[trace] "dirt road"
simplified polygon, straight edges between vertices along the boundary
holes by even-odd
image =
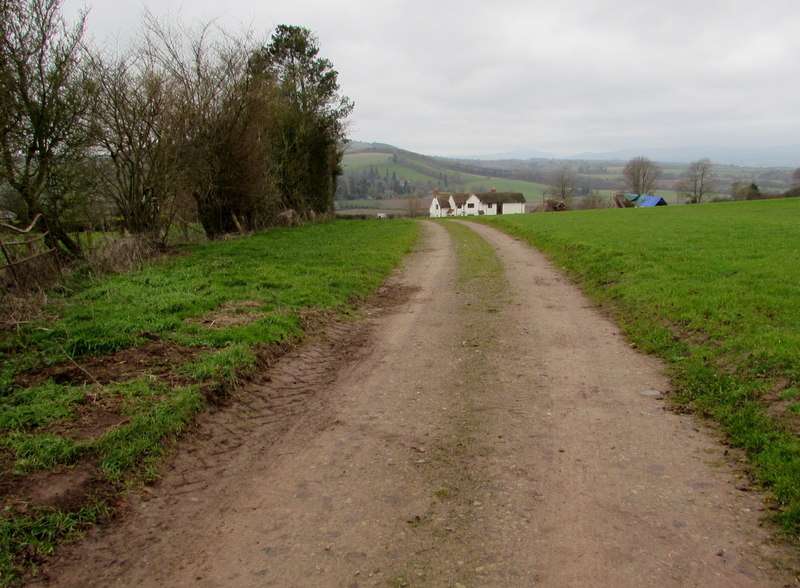
[[[473,228],[495,248],[506,271],[500,276],[466,279],[458,273],[457,243],[440,224],[425,223],[423,243],[362,318],[337,326],[275,365],[271,382],[243,392],[238,402],[212,416],[187,443],[156,488],[133,501],[127,520],[68,549],[46,571],[46,581],[65,586],[771,586],[785,583],[766,562],[773,549],[759,522],[762,504],[756,493],[736,490],[744,484],[723,456],[725,449],[687,417],[668,412],[659,394],[669,388],[656,361],[638,354],[543,257],[523,244],[484,226]]]

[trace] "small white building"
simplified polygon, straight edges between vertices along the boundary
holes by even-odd
[[[499,193],[494,191],[487,193],[443,194],[438,191],[434,191],[429,210],[431,218],[439,218],[457,216],[495,215],[504,214],[517,214],[525,212],[525,199],[522,193]]]

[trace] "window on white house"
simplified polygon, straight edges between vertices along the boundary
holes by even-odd
[[[468,208],[474,208],[475,206],[475,204],[473,203],[468,203]]]

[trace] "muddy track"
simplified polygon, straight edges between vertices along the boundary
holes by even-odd
[[[336,379],[342,366],[364,354],[375,322],[369,319],[407,301],[411,293],[409,288],[391,278],[370,301],[349,320],[339,319],[321,327],[304,344],[281,356],[269,369],[269,375],[232,393],[225,404],[204,415],[162,469],[162,478],[153,488],[147,488],[127,503],[121,524],[92,530],[84,542],[64,548],[39,578],[28,578],[27,583],[66,586],[123,584],[132,567],[147,572],[153,562],[166,569],[181,565],[185,554],[173,552],[175,546],[186,548],[206,539],[208,530],[203,521],[210,508],[219,513],[225,513],[227,499],[237,492],[236,480],[268,467],[272,457],[279,452],[279,442],[290,435],[294,442],[330,425],[332,418],[326,391]],[[156,571],[153,577],[138,580],[147,585],[159,585]],[[80,561],[77,571],[74,564],[77,557]]]
[[[486,227],[473,228],[495,248],[506,270],[502,279],[459,281],[456,245],[442,226],[426,222],[423,243],[359,318],[332,326],[274,364],[267,382],[238,391],[233,403],[205,417],[166,467],[160,484],[132,498],[126,519],[62,550],[33,584],[81,586],[781,586],[793,580],[769,561],[787,555],[762,525],[762,496],[741,490],[746,484],[722,445],[691,418],[668,412],[661,395],[669,390],[658,363],[633,351],[617,332],[543,257],[519,242]]]

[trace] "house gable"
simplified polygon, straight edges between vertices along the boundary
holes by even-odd
[[[432,218],[445,217],[453,214],[449,199],[449,195],[442,195],[437,191],[435,191],[429,209],[430,217]]]

